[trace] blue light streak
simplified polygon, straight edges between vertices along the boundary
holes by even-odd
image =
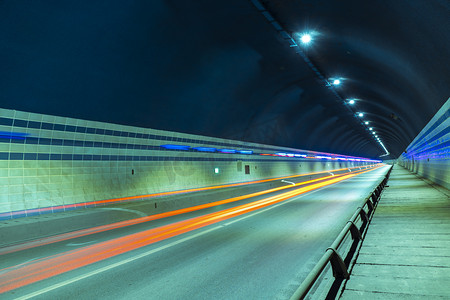
[[[190,146],[180,145],[174,145],[169,144],[165,145],[160,145],[160,147],[171,150],[181,150],[186,151],[190,149]]]
[[[193,147],[195,148],[191,148],[200,152],[216,152],[217,149],[212,147]]]
[[[27,133],[9,132],[6,132],[0,131],[0,138],[11,139],[16,139],[23,140],[30,135]]]

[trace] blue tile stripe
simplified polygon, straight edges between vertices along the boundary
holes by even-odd
[[[436,134],[432,137],[428,139],[427,139],[425,135],[424,137],[420,139],[421,143],[419,145],[417,142],[414,148],[414,151],[420,151],[425,148],[430,146],[431,145],[440,143],[443,140],[439,140],[442,138],[449,133],[450,133],[450,127],[448,127]],[[411,147],[407,148],[410,149],[411,149]]]
[[[0,138],[0,143],[12,143],[16,144],[39,145],[62,146],[75,147],[94,148],[113,149],[125,149],[142,150],[165,151],[181,151],[180,149],[172,149],[165,147],[154,145],[130,144],[124,143],[102,142],[86,141],[66,139],[43,138],[33,137],[29,137],[22,139],[17,139],[6,137],[8,138]],[[181,152],[204,152],[197,150],[202,147],[195,147],[191,148],[188,146],[184,146],[186,149]],[[214,151],[213,154],[218,154],[225,153],[224,151]],[[237,155],[243,155],[240,153],[234,153]],[[247,153],[246,156],[250,155],[252,154]],[[252,153],[255,154],[260,154],[258,153]]]
[[[440,156],[445,159],[448,159],[448,154],[450,151],[450,140],[425,149],[418,150],[412,151],[414,152],[409,152],[403,155],[404,157],[409,158],[413,157],[417,159],[421,157],[425,157],[430,156],[434,153],[440,151]]]
[[[450,109],[449,109],[440,117],[435,122],[427,131],[422,134],[420,139],[419,139],[408,147],[408,149],[412,149],[416,147],[419,142],[425,137],[427,136],[442,123],[447,120],[450,116]]]
[[[161,140],[165,141],[198,144],[212,145],[216,146],[240,148],[248,148],[248,146],[243,144],[237,144],[222,142],[218,142],[186,138],[176,138],[164,135],[146,134],[122,131],[104,129],[80,126],[57,124],[42,122],[30,121],[15,119],[0,117],[0,125],[11,126],[15,127],[28,128],[49,130],[67,132],[75,132],[102,135],[143,139]],[[280,151],[280,149],[260,147],[253,145],[251,148],[268,151]]]
[[[293,162],[292,158],[286,158],[275,156],[270,156],[265,159],[259,159],[251,158],[246,154],[244,159],[240,156],[230,158],[212,157],[189,157],[167,156],[144,156],[122,155],[104,155],[82,154],[66,154],[44,153],[32,153],[0,152],[0,160],[62,160],[85,161],[227,161],[227,162],[240,160],[258,162],[264,162],[271,161],[271,158],[275,158],[277,162]],[[307,160],[302,158],[296,158],[297,161]]]
[[[12,126],[14,127],[40,129],[67,132],[76,132],[90,134],[115,136],[120,137],[128,137],[149,140],[157,140],[164,141],[165,144],[173,142],[185,144],[190,144],[191,149],[186,150],[192,152],[198,152],[193,144],[210,145],[214,146],[227,147],[244,150],[262,150],[266,153],[269,152],[283,152],[287,151],[302,154],[319,154],[319,152],[302,150],[285,149],[257,146],[258,145],[237,144],[222,142],[207,141],[198,139],[180,138],[175,138],[170,136],[147,134],[96,128],[80,126],[57,124],[42,122],[30,121],[0,117],[0,125]],[[77,147],[86,147],[107,148],[145,150],[174,151],[178,151],[171,149],[164,149],[159,146],[155,146],[138,144],[87,141],[64,139],[44,138],[28,136],[24,139],[10,139],[0,138],[0,142],[5,142],[25,144],[51,145]],[[234,154],[242,157],[243,154]],[[262,153],[253,153],[254,156]],[[252,154],[244,154],[246,156]],[[273,157],[278,161],[277,157]],[[215,160],[214,158],[209,160]]]

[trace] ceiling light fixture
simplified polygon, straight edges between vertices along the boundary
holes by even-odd
[[[312,39],[311,35],[306,33],[307,34],[303,34],[300,39],[303,44],[309,44],[312,40]]]
[[[302,48],[298,48],[298,40],[294,39],[289,32],[286,31],[278,22],[274,21],[275,19],[271,14],[261,2],[261,0],[252,0],[252,2],[255,7],[275,29],[289,44],[290,47],[295,48],[295,52],[301,56],[304,61],[317,76],[319,78],[324,82],[327,87],[331,87],[332,85],[337,86],[341,84],[341,80],[339,79],[326,78],[318,69],[309,58],[306,54]],[[306,45],[312,41],[311,34],[307,33],[301,34],[294,34],[298,37],[300,37],[300,42]],[[334,89],[333,92],[338,99],[343,103],[347,102],[351,105],[355,104],[354,100],[350,99],[344,100]],[[390,154],[389,153],[382,143],[380,142],[381,145],[386,152],[385,156]],[[365,115],[362,113],[357,113],[357,116],[362,117]],[[367,121],[362,121],[366,126],[370,123]],[[350,109],[349,107],[346,108]]]

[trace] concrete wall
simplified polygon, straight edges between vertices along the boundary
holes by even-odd
[[[438,184],[450,189],[450,122],[449,118],[450,114],[450,97],[447,101],[407,148],[405,152],[398,158],[398,163],[410,170]]]
[[[141,196],[140,200],[145,199],[145,195],[161,192],[247,181],[371,164],[372,162],[341,156],[340,159],[318,158],[321,153],[187,134],[97,122],[17,111],[0,109],[0,219],[6,219],[97,205],[96,201],[126,197]],[[186,149],[166,149],[161,145],[188,145]],[[227,151],[219,149],[243,150],[252,151],[241,153],[222,153]],[[280,152],[294,154],[298,157],[280,156],[271,156]],[[208,147],[213,149],[194,149],[194,147]],[[251,174],[245,174],[246,164]],[[311,158],[298,156],[305,155]],[[210,150],[215,152],[204,152]]]

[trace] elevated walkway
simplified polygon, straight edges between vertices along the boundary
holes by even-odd
[[[450,192],[446,189],[426,181],[398,165],[395,165],[367,232],[358,257],[340,299],[450,299]]]

